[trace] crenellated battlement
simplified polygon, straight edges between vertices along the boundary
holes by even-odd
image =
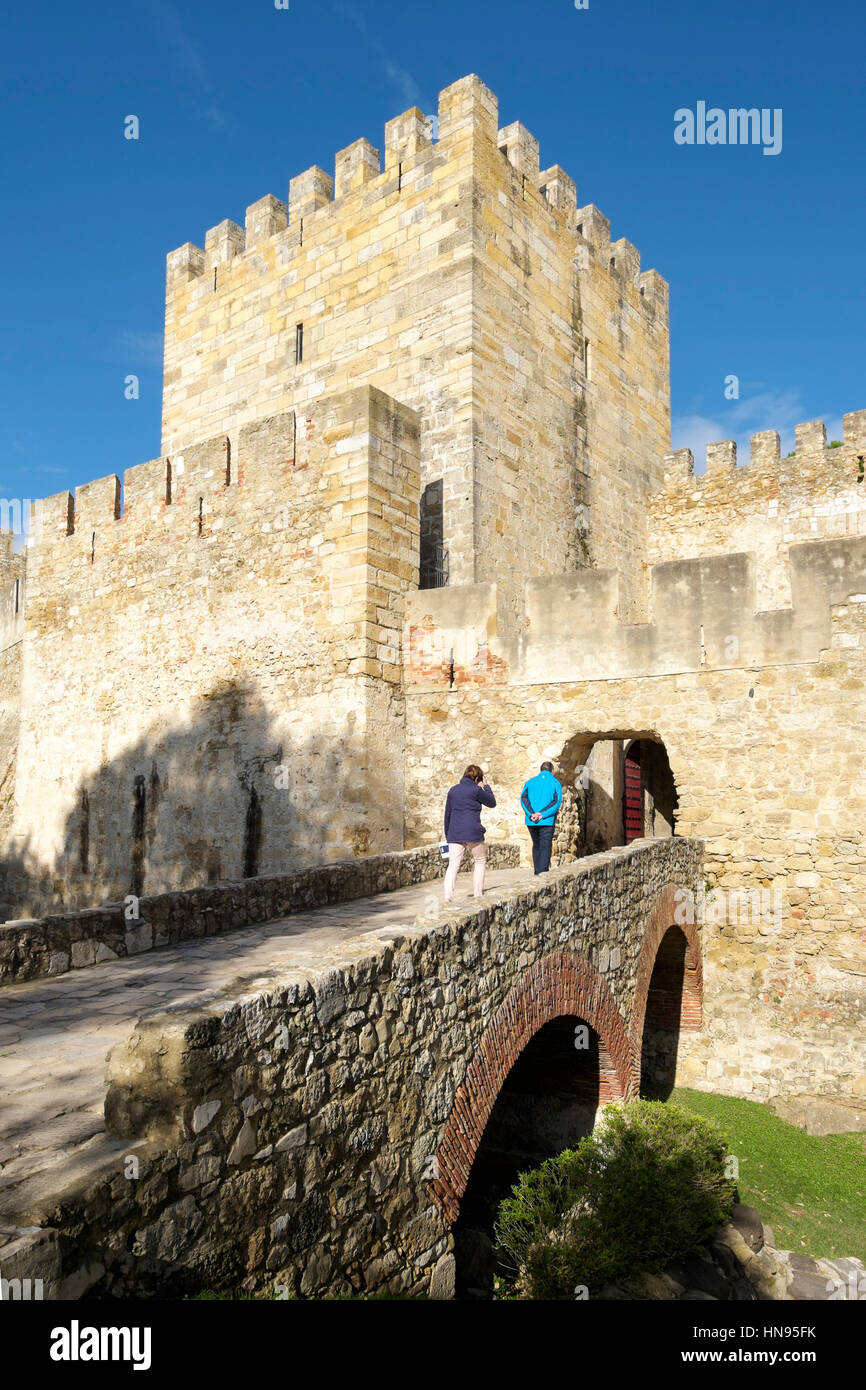
[[[665,455],[664,494],[685,493],[693,495],[706,490],[708,495],[732,483],[745,495],[753,483],[764,489],[768,485],[794,490],[809,481],[844,484],[858,483],[864,472],[858,461],[866,450],[866,409],[843,415],[843,440],[831,448],[822,419],[795,425],[795,449],[790,456],[782,458],[779,433],[771,430],[757,433],[751,437],[749,463],[738,464],[736,442],[732,440],[709,443],[706,447],[706,472],[695,474],[693,453],[687,447]],[[866,483],[864,479],[864,503],[866,499]]]
[[[152,459],[125,470],[122,483],[115,473],[77,487],[73,496],[68,490],[32,504],[30,551],[43,552],[67,541],[71,547],[84,543],[96,559],[97,540],[107,539],[112,548],[127,533],[137,545],[143,534],[184,537],[210,528],[215,505],[238,497],[240,505],[266,495],[290,505],[311,487],[298,452],[298,418],[292,410],[239,429],[236,455],[227,434],[192,444],[170,456]],[[301,441],[316,434],[312,416],[300,420]],[[0,532],[0,543],[12,540]]]
[[[413,557],[417,548],[417,477],[409,485],[398,475],[379,476],[381,441],[390,434],[418,433],[414,413],[372,388],[363,387],[319,402],[305,414],[288,411],[239,428],[235,447],[229,435],[219,435],[125,470],[123,484],[115,473],[32,504],[34,523],[27,550],[39,579],[39,595],[44,599],[67,566],[85,564],[96,581],[122,552],[127,553],[125,575],[134,582],[139,559],[150,554],[153,544],[169,542],[181,553],[195,554],[197,542],[222,539],[231,546],[235,534],[247,548],[258,534],[266,545],[281,537],[288,557],[314,533],[323,556],[333,555],[358,529],[357,516],[380,530],[384,506],[391,524],[388,543],[409,543]],[[4,575],[17,575],[25,557],[11,555],[11,537],[0,532],[0,544],[10,551],[0,557]],[[343,414],[355,424],[366,409],[372,423],[362,431],[340,423]]]
[[[363,136],[336,153],[333,175],[316,165],[290,179],[287,203],[269,193],[246,209],[245,227],[227,219],[206,231],[204,247],[188,242],[167,255],[167,285],[169,294],[197,279],[211,280],[211,288],[219,290],[219,270],[238,258],[261,252],[266,243],[276,241],[284,252],[291,252],[319,237],[327,238],[330,219],[354,212],[360,199],[366,208],[376,199],[389,200],[422,187],[429,180],[433,168],[462,158],[467,138],[480,139],[496,147],[515,173],[515,194],[538,214],[550,216],[573,233],[578,263],[587,269],[590,256],[625,284],[638,284],[641,299],[656,307],[667,308],[667,285],[655,271],[640,273],[640,253],[624,237],[611,244],[609,221],[592,205],[578,209],[575,181],[558,165],[540,169],[539,142],[520,121],[498,127],[498,99],[472,74],[444,89],[439,95],[436,139],[432,119],[415,106],[388,121],[384,128],[384,168],[381,151]]]
[[[526,588],[526,620],[523,632],[510,623],[496,586],[480,584],[409,593],[403,641],[405,685],[415,691],[448,689],[453,686],[551,684],[572,681],[610,681],[818,662],[834,642],[834,623],[858,623],[866,590],[866,536],[818,541],[792,547],[786,563],[792,602],[786,607],[764,608],[757,583],[757,558],[754,553],[738,552],[661,562],[650,568],[651,621],[634,623],[622,617],[623,575],[613,570],[591,569],[528,581]],[[855,645],[842,639],[840,649]]]
[[[761,608],[787,608],[793,600],[789,559],[793,547],[802,542],[866,535],[866,410],[843,416],[843,442],[827,441],[824,421],[811,421],[795,426],[795,451],[782,458],[779,433],[770,429],[752,436],[749,462],[738,465],[736,443],[731,440],[707,444],[705,473],[695,475],[693,453],[687,448],[665,456],[663,485],[649,498],[649,562],[724,555],[748,546],[757,556],[757,590]]]

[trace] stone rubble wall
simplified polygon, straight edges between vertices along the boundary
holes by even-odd
[[[561,1012],[586,1014],[601,990],[612,995],[620,1032],[629,1033],[638,984],[648,969],[642,951],[648,923],[669,914],[675,886],[695,888],[701,874],[701,845],[680,838],[617,849],[554,872],[543,882],[504,890],[486,906],[453,911],[447,919],[341,945],[315,971],[277,978],[267,990],[211,1002],[204,1008],[147,1016],[109,1056],[106,1122],[113,1145],[99,1172],[83,1176],[35,1210],[6,1214],[5,1226],[56,1228],[62,1248],[55,1293],[168,1296],[188,1288],[283,1287],[303,1297],[376,1291],[449,1297],[453,1290],[453,1238],[435,1162],[455,1105],[471,1066],[486,1037],[498,1038],[510,998],[535,967],[566,952],[588,984],[586,997]]]
[[[215,935],[333,903],[353,900],[440,878],[445,870],[436,845],[389,854],[335,862],[291,875],[274,875],[211,885],[197,889],[139,898],[136,917],[128,920],[122,903],[29,921],[13,921],[0,925],[0,986],[50,976],[201,937]],[[489,843],[487,850],[488,868],[514,867],[519,863],[519,847],[515,844]],[[461,869],[468,872],[472,862],[467,851]]]
[[[738,660],[719,661],[724,630],[748,630],[753,620],[743,590],[713,589],[717,610],[699,582],[706,566],[729,565],[728,558],[677,562],[684,581],[681,597],[671,588],[669,630],[690,638],[682,664],[658,662],[657,675],[616,673],[614,635],[629,631],[608,610],[593,624],[575,603],[549,609],[543,634],[526,633],[526,666],[508,667],[494,586],[409,595],[406,640],[421,662],[407,673],[407,844],[429,841],[434,816],[459,765],[480,759],[499,802],[487,821],[489,832],[518,840],[527,859],[530,845],[517,798],[525,780],[549,757],[568,782],[597,739],[650,738],[664,743],[680,797],[675,831],[705,840],[708,883],[727,895],[705,923],[705,1030],[682,1039],[679,1055],[680,1082],[761,1100],[788,1095],[866,1095],[866,1047],[862,1027],[866,946],[861,912],[866,886],[866,787],[859,715],[866,686],[866,539],[847,538],[796,547],[799,598],[813,595],[794,628],[789,613],[776,615],[794,637],[800,652],[764,665],[743,642]],[[436,656],[453,648],[460,660],[452,687]],[[703,621],[708,662],[700,665],[700,628]],[[578,593],[583,575],[561,582]],[[607,680],[594,679],[608,653]]]

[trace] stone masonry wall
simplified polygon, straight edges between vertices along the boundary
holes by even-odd
[[[380,1291],[448,1297],[454,1288],[451,1225],[474,1141],[515,1054],[550,1017],[573,1014],[599,1031],[617,1095],[633,1091],[652,957],[672,919],[676,888],[696,889],[701,876],[701,846],[683,839],[622,848],[502,891],[482,910],[456,910],[439,924],[345,942],[313,973],[277,978],[252,995],[213,1000],[206,1008],[146,1017],[110,1056],[106,1122],[115,1142],[100,1171],[82,1176],[36,1208],[11,1214],[18,1223],[58,1230],[61,1252],[50,1292],[53,1296],[168,1294],[186,1288],[284,1285],[301,1296]],[[487,1091],[477,1089],[472,1066],[484,1055]]]
[[[119,481],[112,476],[78,489],[42,503],[42,536],[28,551],[28,604],[23,648],[15,810],[7,869],[6,916],[45,912],[294,868],[402,846],[402,703],[399,662],[404,590],[417,582],[419,483],[417,417],[374,388],[362,387],[316,402],[307,413],[260,420],[242,430],[236,450],[225,435],[126,472],[122,515]]]
[[[666,602],[655,606],[656,626],[620,626],[611,607],[580,611],[589,575],[538,585],[535,623],[520,643],[501,630],[494,586],[437,594],[410,595],[407,610],[407,844],[429,839],[447,788],[468,760],[482,761],[499,803],[484,819],[490,834],[520,839],[530,854],[517,797],[525,779],[548,757],[568,780],[597,739],[643,737],[664,743],[679,793],[676,832],[705,840],[707,877],[726,897],[706,906],[706,1029],[680,1048],[680,1080],[758,1099],[801,1093],[853,1096],[866,1094],[866,1049],[861,1028],[866,942],[862,918],[866,857],[861,828],[866,810],[866,780],[860,746],[866,667],[866,541],[851,538],[795,547],[795,590],[803,606],[754,628],[754,587],[725,583],[725,573],[739,573],[744,555],[678,562],[666,567]],[[436,654],[453,646],[460,656],[453,687]],[[725,655],[725,634],[741,633],[738,653]],[[731,892],[758,893],[756,899],[727,898]]]
[[[641,272],[639,252],[624,239],[611,244],[608,221],[593,206],[577,209],[575,183],[557,166],[539,170],[538,143],[519,122],[499,129],[497,97],[471,75],[440,93],[436,141],[427,117],[413,107],[385,125],[384,159],[366,138],[336,154],[334,176],[315,166],[291,180],[288,205],[270,194],[247,209],[245,229],[228,220],[207,232],[203,249],[189,243],[168,255],[162,448],[168,454],[219,430],[234,438],[240,426],[278,410],[307,411],[319,394],[370,381],[419,412],[421,484],[443,481],[444,535],[453,583],[498,581],[516,612],[523,579],[596,562],[621,566],[633,590],[645,550],[647,495],[660,481],[669,432],[667,287],[655,271]],[[298,324],[304,327],[299,361]]]
[[[782,459],[778,432],[768,431],[752,436],[749,463],[737,466],[736,443],[727,440],[707,446],[707,472],[695,476],[692,452],[686,448],[666,456],[664,486],[653,494],[650,504],[649,562],[751,551],[757,560],[757,609],[762,610],[791,607],[792,597],[789,557],[792,546],[821,538],[866,536],[866,410],[843,416],[843,440],[829,448],[823,421],[808,422],[795,427],[795,452]]]
[[[0,985],[57,975],[191,939],[220,934],[255,923],[268,922],[332,902],[342,902],[441,877],[442,863],[437,846],[331,863],[291,875],[274,875],[210,885],[196,889],[140,898],[128,918],[124,904],[114,904],[31,921],[14,921],[0,924]],[[519,863],[519,846],[491,843],[486,854],[490,869]],[[472,859],[467,851],[462,868],[469,870]]]
[[[24,631],[26,599],[26,552],[13,553],[13,537],[11,532],[0,532],[0,837],[5,839],[11,828],[14,801],[16,764],[20,719],[22,642]]]

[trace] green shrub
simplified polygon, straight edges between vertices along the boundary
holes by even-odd
[[[734,1199],[735,1182],[725,1176],[726,1144],[718,1125],[662,1102],[633,1101],[623,1108],[610,1106],[602,1113],[593,1135],[521,1177],[501,1206],[495,1224],[501,1262],[514,1271],[521,1293],[531,1298],[573,1298],[576,1286],[585,1285],[591,1294],[626,1276],[661,1270],[668,1261],[698,1249],[718,1225],[729,1218]]]

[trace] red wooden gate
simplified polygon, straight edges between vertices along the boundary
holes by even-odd
[[[640,750],[636,748],[628,752],[624,765],[624,836],[626,844],[643,836],[643,792],[641,770],[639,759]]]

